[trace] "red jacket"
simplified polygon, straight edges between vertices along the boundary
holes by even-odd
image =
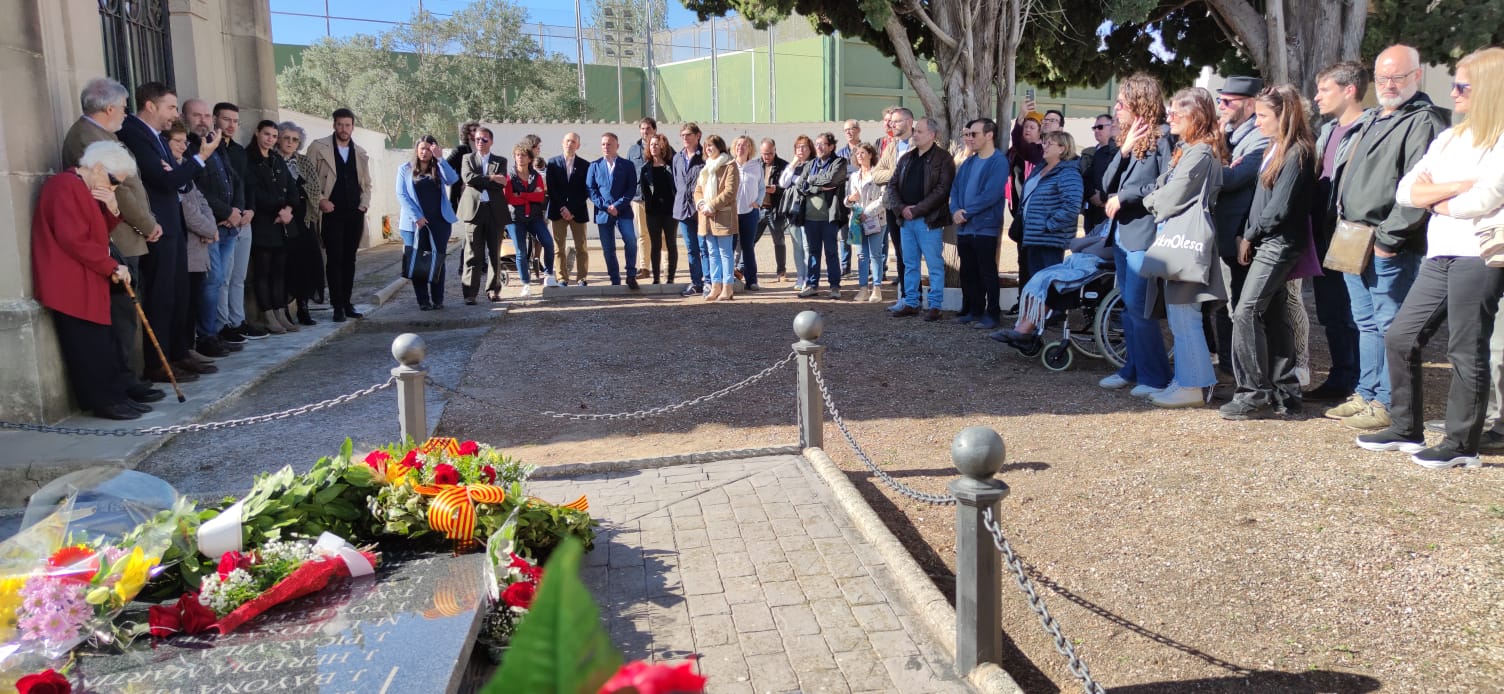
[[[513,207],[512,214],[514,221],[527,221],[540,220],[546,206],[547,192],[544,176],[534,171],[522,173],[530,179],[525,181],[515,174],[508,177],[504,189],[505,198]]]
[[[110,277],[120,264],[110,255],[109,231],[120,220],[104,210],[74,169],[67,169],[49,178],[44,184],[33,220],[31,242],[32,264],[36,298],[46,307],[77,318],[104,325],[110,325]]]

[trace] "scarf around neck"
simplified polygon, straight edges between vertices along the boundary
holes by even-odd
[[[700,179],[699,183],[703,191],[703,198],[708,206],[718,193],[717,186],[718,182],[716,174],[721,167],[731,160],[730,156],[723,152],[713,159],[707,161],[700,173]]]

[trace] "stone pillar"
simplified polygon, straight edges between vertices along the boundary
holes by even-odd
[[[1001,555],[983,521],[983,510],[991,509],[994,522],[998,521],[1000,502],[1009,492],[1007,485],[993,477],[1005,462],[1005,446],[999,434],[987,427],[975,426],[961,430],[953,441],[951,452],[954,465],[963,476],[947,486],[957,500],[956,645],[956,671],[964,676],[982,663],[1001,664],[1002,647],[1001,634]]]
[[[421,444],[428,436],[424,387],[428,371],[421,363],[426,354],[426,345],[420,336],[412,333],[403,333],[395,338],[392,344],[392,354],[400,365],[390,371],[396,381],[400,432],[403,440]]]
[[[79,113],[78,94],[86,80],[104,74],[98,6],[93,0],[0,0],[0,87],[0,94],[27,96],[0,101],[0,181],[0,354],[4,354],[8,365],[0,373],[0,420],[50,422],[64,418],[72,409],[61,357],[47,312],[34,300],[30,243],[32,215],[42,182],[59,168],[62,136]]]
[[[823,320],[816,311],[803,311],[796,316],[793,323],[794,330],[800,340],[792,345],[792,349],[798,356],[796,360],[797,380],[797,393],[800,439],[800,445],[804,448],[823,448],[824,401],[818,384],[814,378],[810,360],[823,366],[822,358],[825,347],[814,342],[823,332]]]

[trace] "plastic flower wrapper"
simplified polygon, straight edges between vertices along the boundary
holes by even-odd
[[[112,621],[157,572],[175,527],[170,516],[178,501],[175,489],[161,480],[142,473],[111,468],[96,468],[66,475],[35,493],[23,519],[22,529],[15,536],[0,543],[0,669],[8,671],[28,655],[56,660],[87,639],[103,644],[134,635],[129,629],[117,630]]]
[[[521,510],[520,506],[515,509],[499,530],[491,535],[486,544],[486,560],[484,564],[484,577],[490,599],[490,603],[479,637],[481,643],[496,652],[507,647],[517,627],[530,610],[543,576],[543,569],[529,559],[514,552],[515,542],[516,520]]]

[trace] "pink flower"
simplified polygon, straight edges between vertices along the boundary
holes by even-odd
[[[636,692],[636,694],[671,694],[684,692],[693,693],[703,692],[707,678],[694,673],[694,662],[686,662],[676,666],[664,664],[650,664],[643,661],[635,661],[622,666],[613,677],[602,686],[597,694],[615,694],[619,692]]]
[[[479,450],[479,444],[472,440],[461,442],[458,446],[458,455],[465,456],[472,456],[478,454]]]
[[[364,462],[373,469],[380,470],[391,460],[391,456],[383,450],[374,450],[364,458]]]

